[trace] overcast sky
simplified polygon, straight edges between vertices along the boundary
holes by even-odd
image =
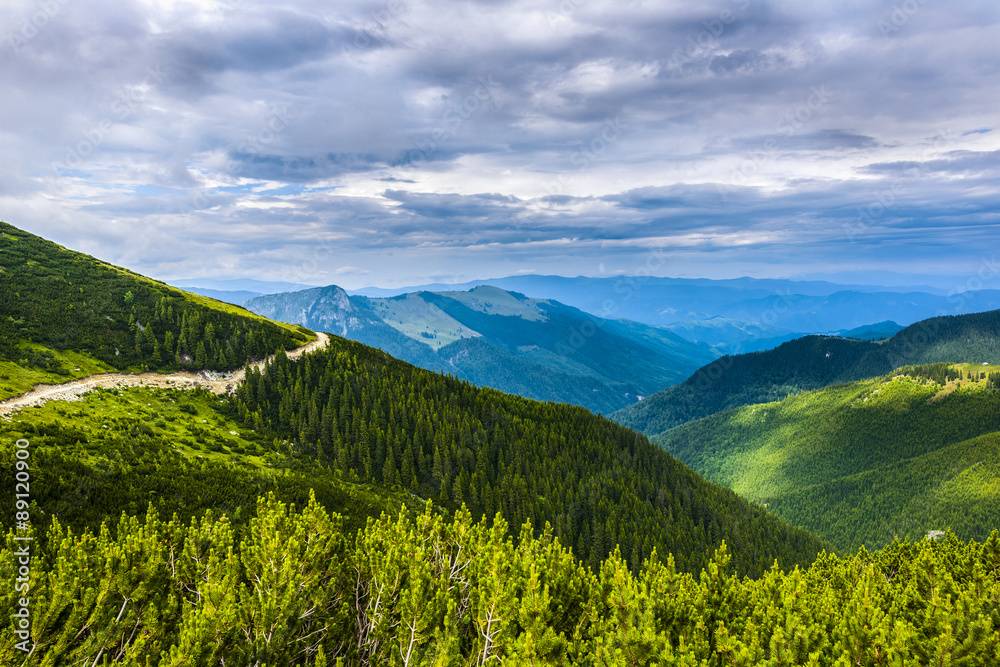
[[[621,2],[582,0],[506,2],[174,0],[4,0],[0,8],[0,220],[160,279],[240,277],[359,287],[459,281],[524,273],[600,276],[654,269],[659,275],[702,277],[872,276],[872,270],[974,276],[996,253],[1000,215],[1000,51],[997,0]]]

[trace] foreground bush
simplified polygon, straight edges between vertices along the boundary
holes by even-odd
[[[725,545],[698,577],[677,572],[671,557],[648,559],[636,576],[616,551],[595,573],[583,566],[545,530],[537,539],[526,524],[518,541],[510,540],[504,520],[474,523],[464,511],[448,522],[432,510],[373,521],[353,536],[343,532],[340,519],[313,502],[298,511],[271,498],[259,501],[256,515],[238,536],[225,518],[164,522],[151,511],[144,521],[123,516],[116,528],[79,536],[54,523],[44,549],[31,558],[31,656],[17,650],[13,623],[0,631],[0,663],[33,665],[403,665],[979,665],[1000,664],[1000,540],[995,532],[985,543],[962,543],[949,534],[942,542],[895,543],[881,552],[843,558],[822,554],[810,568],[784,573],[775,567],[758,580],[729,576]],[[13,531],[0,555],[0,578],[10,583],[18,576]],[[12,619],[20,596],[11,584],[2,590],[0,614]]]

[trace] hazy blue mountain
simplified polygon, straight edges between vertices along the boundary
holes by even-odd
[[[676,323],[663,327],[693,342],[702,342],[712,347],[721,355],[731,355],[770,350],[779,346],[788,341],[814,334],[814,331],[797,332],[789,331],[773,326],[743,320],[716,317],[706,320],[693,320]],[[880,340],[892,337],[904,327],[891,320],[877,323],[829,332],[829,335],[868,341]]]
[[[538,399],[573,403],[606,413],[629,405],[661,387],[682,381],[696,369],[717,356],[708,345],[691,342],[669,331],[634,322],[598,318],[554,300],[532,298],[485,285],[466,292],[419,292],[387,298],[352,296],[336,285],[283,294],[267,295],[251,299],[245,307],[267,317],[337,334],[381,349],[398,358],[429,369],[446,372],[479,385]]]
[[[621,277],[597,278],[524,275],[470,282],[460,285],[439,285],[391,290],[367,288],[356,293],[383,297],[418,291],[466,290],[484,284],[519,292],[534,298],[549,298],[601,317],[628,319],[656,326],[667,326],[682,322],[710,320],[717,317],[751,323],[761,328],[778,330],[778,334],[762,333],[751,338],[772,338],[771,344],[790,334],[829,333],[863,326],[889,319],[905,326],[936,315],[980,312],[1000,308],[1000,290],[983,290],[957,295],[935,287],[860,285],[840,285],[832,282],[744,278],[721,280],[701,279]],[[715,343],[731,345],[736,341],[727,339]],[[689,334],[697,338],[704,331]]]
[[[769,313],[767,321],[781,327],[803,332],[822,333],[865,326],[873,322],[892,320],[905,326],[921,320],[940,315],[954,315],[1000,309],[1000,291],[984,290],[966,299],[917,292],[895,293],[870,293],[855,291],[843,291],[824,296],[804,295],[791,295],[742,300],[725,307],[719,315],[728,318],[746,320],[759,320],[762,313]]]
[[[720,317],[713,317],[705,320],[691,320],[670,324],[663,328],[693,342],[700,342],[709,345],[721,355],[728,354],[737,354],[774,348],[785,342],[808,334],[761,323]]]
[[[890,338],[905,328],[894,321],[885,321],[852,329],[839,331],[838,333],[841,337],[850,338],[861,340],[875,341]]]

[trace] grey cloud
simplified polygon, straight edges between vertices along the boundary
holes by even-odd
[[[283,181],[293,183],[308,183],[349,173],[366,172],[384,168],[387,164],[374,155],[346,154],[329,154],[310,157],[306,156],[285,156],[269,154],[242,152],[235,152],[230,155],[233,164],[232,172],[242,177],[270,181]]]
[[[953,151],[946,153],[943,159],[919,161],[906,161],[875,163],[865,166],[861,171],[868,174],[896,176],[908,175],[915,176],[920,176],[932,173],[956,175],[973,175],[987,173],[996,173],[1000,168],[1000,150],[995,151]]]
[[[386,198],[400,203],[403,209],[424,217],[441,219],[458,217],[469,219],[511,216],[523,208],[523,203],[516,197],[490,193],[464,196],[453,194],[416,193],[397,190],[386,190],[384,194]]]
[[[825,129],[802,134],[774,134],[735,139],[730,142],[730,146],[737,150],[759,150],[764,149],[786,151],[829,151],[871,149],[879,146],[880,142],[874,137],[842,129]]]
[[[239,9],[203,13],[194,3],[71,3],[16,54],[0,43],[0,82],[6,93],[0,116],[0,146],[9,157],[0,171],[0,203],[30,225],[130,262],[138,270],[213,270],[194,240],[223,248],[232,271],[271,271],[307,252],[310,238],[338,238],[338,249],[358,255],[341,264],[372,270],[380,260],[388,277],[420,265],[418,248],[447,249],[434,259],[447,272],[542,261],[588,273],[600,261],[625,269],[648,244],[676,238],[678,256],[695,263],[698,252],[775,271],[806,256],[834,264],[847,256],[885,265],[877,251],[892,250],[894,261],[954,261],[971,244],[984,245],[995,219],[997,144],[987,128],[1000,100],[1000,52],[990,47],[1000,5],[976,0],[925,6],[886,40],[876,24],[891,9],[866,3],[721,0],[708,3],[633,4],[597,0],[559,5],[522,2],[434,3],[409,0],[395,13],[383,2],[296,0],[282,5],[246,0]],[[898,181],[907,187],[851,240],[843,231]],[[262,141],[275,105],[295,111],[285,128]],[[27,2],[0,7],[0,23],[16,27]],[[488,102],[465,108],[483,78],[496,82]],[[605,122],[616,119],[628,128],[611,142],[601,139]],[[949,125],[975,129],[945,141],[929,139]],[[70,151],[82,153],[77,170],[52,170]],[[810,106],[810,91],[820,85],[833,92],[828,101]],[[563,177],[570,185],[548,196],[543,185]],[[127,114],[115,112],[116,101],[138,94]],[[167,72],[162,82],[147,86],[149,67]],[[485,246],[495,250],[476,264],[467,257]],[[729,176],[748,160],[753,172],[744,179]],[[90,228],[72,229],[78,215]],[[158,243],[169,260],[155,259]],[[945,249],[936,260],[927,248]]]
[[[784,67],[788,61],[781,55],[764,54],[754,50],[743,49],[734,51],[728,54],[713,56],[709,63],[709,68],[712,72],[722,75],[733,73],[760,73],[778,67]]]

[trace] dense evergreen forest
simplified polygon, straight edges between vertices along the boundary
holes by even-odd
[[[341,518],[313,502],[298,510],[269,498],[261,500],[245,530],[237,531],[226,519],[166,520],[151,512],[143,520],[122,516],[116,529],[79,534],[55,523],[47,540],[32,558],[30,638],[17,638],[13,623],[0,628],[0,663],[14,665],[108,665],[429,666],[528,665],[742,667],[890,665],[944,665],[974,667],[1000,664],[1000,540],[995,532],[985,543],[962,543],[949,534],[940,542],[895,543],[881,552],[844,558],[823,554],[809,567],[786,573],[775,567],[756,579],[734,577],[725,545],[697,575],[678,571],[672,558],[652,555],[636,571],[614,552],[595,571],[585,567],[545,529],[525,524],[515,541],[503,519],[476,522],[463,510],[449,522],[433,512],[382,517],[355,534],[344,533]],[[18,577],[18,543],[12,530],[0,555],[0,577],[11,583]],[[18,593],[9,585],[0,591],[0,615],[17,621]]]
[[[538,526],[548,520],[560,541],[592,568],[618,545],[633,568],[654,550],[673,553],[680,570],[698,571],[723,539],[731,545],[735,572],[759,575],[777,559],[785,568],[809,563],[825,544],[719,486],[708,483],[640,435],[574,406],[540,403],[488,390],[411,366],[359,344],[336,338],[330,351],[310,354],[292,363],[282,354],[262,374],[252,370],[233,397],[216,397],[204,391],[152,390],[96,391],[77,403],[55,402],[21,411],[0,424],[0,436],[11,443],[21,437],[33,442],[37,467],[36,521],[59,520],[75,530],[97,529],[105,517],[144,514],[148,503],[164,515],[198,516],[207,510],[228,514],[234,523],[246,519],[258,494],[274,490],[281,500],[301,503],[312,487],[326,508],[345,515],[355,527],[401,499],[428,498],[449,513],[466,504],[477,517],[503,514],[516,527],[529,518]],[[12,451],[1,452],[0,484],[15,484]],[[13,511],[13,496],[0,496],[0,510]]]
[[[919,537],[932,530],[952,529],[963,539],[984,539],[1000,522],[1000,372],[967,365],[936,364],[904,367],[882,378],[840,385],[789,397],[779,403],[758,404],[725,411],[665,432],[657,441],[668,451],[712,481],[724,484],[795,524],[805,527],[842,549],[877,548],[892,540],[895,535]]]
[[[387,510],[397,511],[401,503],[415,503],[408,494],[348,481],[309,457],[295,454],[289,444],[264,438],[225,416],[226,399],[204,390],[175,390],[136,388],[124,390],[96,390],[77,402],[56,401],[21,411],[0,422],[0,441],[9,444],[23,438],[31,443],[31,497],[35,507],[32,519],[44,540],[45,528],[56,517],[62,525],[77,532],[98,529],[105,520],[125,513],[142,517],[149,508],[167,517],[176,514],[184,520],[212,511],[217,515],[226,514],[233,525],[242,526],[249,517],[258,497],[271,491],[281,501],[303,504],[312,492],[324,506],[341,514],[347,526],[355,530]],[[13,490],[16,481],[13,450],[0,449],[0,483]],[[7,517],[15,514],[14,493],[0,494],[0,513]]]
[[[653,394],[637,404],[614,413],[611,417],[625,425],[651,435],[660,434],[676,426],[734,407],[778,400],[795,393],[885,375],[904,365],[944,362],[1000,363],[1000,310],[981,313],[931,318],[905,328],[887,341],[875,342],[824,336],[808,336],[785,343],[773,350],[723,357],[703,367],[682,383]]]
[[[234,370],[251,359],[260,359],[275,350],[296,348],[314,337],[305,329],[271,322],[243,309],[185,292],[94,259],[0,222],[0,359],[59,375],[69,375],[71,370],[60,363],[53,351],[72,350],[86,354],[113,368],[163,370],[189,369]],[[33,347],[19,345],[23,341],[38,344]]]
[[[737,573],[761,574],[777,557],[784,567],[810,562],[822,545],[807,532],[792,530],[773,516],[718,485],[710,485],[641,435],[575,406],[532,401],[422,370],[358,343],[337,339],[328,349],[291,363],[281,354],[262,373],[250,372],[236,391],[232,413],[261,434],[293,442],[320,461],[362,481],[406,489],[452,508],[466,504],[477,518],[501,513],[514,527],[531,518],[536,526],[549,521],[557,538],[593,568],[618,545],[633,568],[654,551],[673,554],[680,569],[693,572],[703,567],[713,548],[725,539],[732,548]]]

